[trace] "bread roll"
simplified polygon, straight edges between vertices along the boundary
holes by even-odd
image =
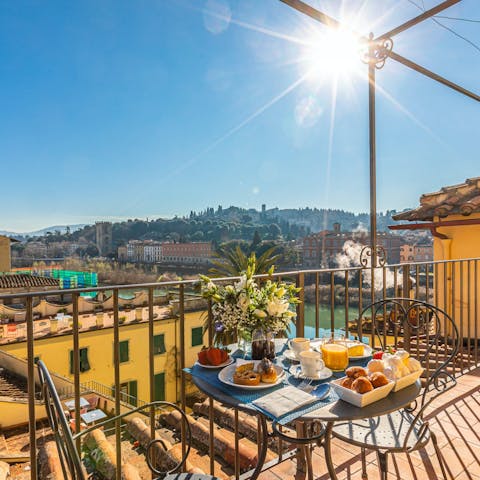
[[[347,376],[352,378],[355,379],[361,377],[367,377],[368,375],[367,371],[362,367],[349,367],[345,372]]]
[[[366,377],[360,377],[356,379],[355,379],[352,384],[352,390],[356,391],[358,393],[363,394],[373,390],[373,386],[369,379]]]
[[[341,386],[345,388],[351,389],[352,388],[352,384],[354,380],[353,378],[349,377],[344,377],[340,383]]]
[[[377,388],[388,384],[389,382],[388,378],[381,372],[374,372],[370,377],[370,381],[375,389],[376,388]]]

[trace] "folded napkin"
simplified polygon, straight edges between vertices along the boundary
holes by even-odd
[[[288,413],[317,401],[317,397],[300,390],[292,386],[287,386],[264,396],[252,402],[255,405],[260,409],[270,414],[277,419]]]

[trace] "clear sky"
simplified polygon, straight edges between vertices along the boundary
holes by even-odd
[[[217,205],[253,207],[334,207],[358,212],[368,210],[368,126],[366,67],[357,59],[351,59],[342,42],[325,35],[327,29],[276,0],[87,0],[68,2],[61,0],[0,1],[0,152],[2,168],[0,230],[26,231],[61,223],[86,223],[99,219],[138,218],[179,215]],[[480,175],[480,104],[389,60],[378,73],[378,210],[415,207],[421,194]],[[395,37],[395,51],[476,92],[480,92],[480,51],[429,20]],[[359,32],[380,34],[421,12],[409,0],[309,0],[311,4],[354,26]],[[443,14],[480,21],[480,1],[464,0]],[[480,44],[480,23],[440,19],[447,26]],[[422,0],[427,9],[441,0]]]

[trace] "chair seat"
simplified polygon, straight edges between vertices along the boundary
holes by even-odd
[[[221,480],[217,477],[211,476],[212,475],[202,474],[177,473],[179,474],[170,474],[164,477],[160,477],[160,478],[156,480]]]
[[[379,450],[399,451],[404,450],[404,441],[415,416],[402,410],[390,414],[372,418],[347,422],[341,422],[334,424],[333,431],[333,436],[340,439],[358,446]],[[422,422],[418,419],[415,427],[412,431],[408,440],[407,449],[413,448],[417,443],[419,439],[418,435]],[[420,448],[426,444],[431,436],[428,429],[417,448]]]

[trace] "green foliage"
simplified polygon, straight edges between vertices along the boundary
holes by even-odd
[[[233,276],[237,276],[242,272],[246,272],[249,267],[254,268],[253,275],[262,274],[267,273],[280,257],[277,253],[277,247],[275,246],[268,249],[257,258],[255,252],[250,252],[246,254],[239,245],[232,247],[219,247],[217,254],[218,260],[213,260],[214,267],[211,268],[209,272],[212,276],[220,277]]]

